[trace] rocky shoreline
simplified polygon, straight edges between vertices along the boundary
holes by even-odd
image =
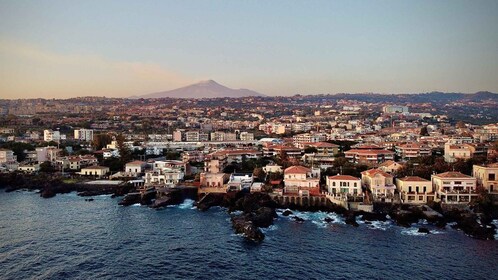
[[[438,204],[433,204],[431,209],[427,206],[419,206],[384,204],[375,204],[374,212],[352,211],[331,203],[324,206],[318,206],[280,205],[265,193],[250,193],[242,191],[223,194],[210,194],[196,202],[197,210],[205,211],[214,206],[220,206],[226,208],[230,214],[232,226],[235,232],[250,240],[257,242],[264,240],[265,236],[261,229],[270,227],[277,217],[276,209],[287,209],[281,214],[289,217],[299,224],[305,221],[291,211],[306,211],[313,212],[320,211],[334,213],[342,216],[346,224],[356,227],[360,226],[358,220],[368,223],[375,221],[384,222],[390,220],[394,221],[396,225],[408,228],[422,220],[426,220],[429,224],[443,229],[448,223],[452,223],[453,228],[461,230],[466,234],[474,238],[484,240],[493,240],[496,233],[496,227],[491,221],[496,218],[496,207],[484,209],[478,205],[471,209],[460,209],[454,208],[447,210],[442,209]],[[0,176],[0,188],[8,192],[18,190],[39,190],[41,198],[49,198],[61,193],[77,192],[79,196],[88,197],[86,201],[92,201],[91,196],[101,195],[124,196],[119,204],[125,206],[136,204],[146,205],[152,208],[158,208],[182,203],[186,198],[197,199],[197,189],[185,187],[180,187],[157,191],[153,189],[144,193],[137,192],[135,187],[126,184],[116,185],[93,185],[77,183],[64,183],[62,178],[46,176],[30,176],[13,174],[8,177]],[[422,227],[418,232],[425,233],[430,233],[430,229]]]

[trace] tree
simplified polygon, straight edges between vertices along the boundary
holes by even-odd
[[[306,154],[316,153],[319,151],[314,147],[310,147],[312,146],[305,148],[304,151]]]
[[[420,131],[420,136],[429,136],[428,130],[427,126],[423,126]]]
[[[98,134],[94,135],[94,138],[92,142],[92,147],[96,150],[100,150],[105,147],[112,142],[112,138],[110,135],[106,134]]]
[[[40,164],[40,172],[51,173],[55,172],[56,171],[54,167],[52,165],[50,161],[46,161]]]
[[[122,134],[118,134],[116,137],[117,146],[118,152],[119,150],[120,159],[123,165],[130,161],[132,159],[131,152],[127,146],[124,142],[125,139],[123,135]]]

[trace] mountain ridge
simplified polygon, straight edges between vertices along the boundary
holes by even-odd
[[[267,96],[260,93],[252,90],[246,89],[232,89],[220,84],[213,80],[200,81],[200,82],[175,89],[171,90],[152,93],[139,96],[135,96],[131,98],[192,98],[196,99],[205,98],[224,98],[228,97],[233,98],[253,96]]]

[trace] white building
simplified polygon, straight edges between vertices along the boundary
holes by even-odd
[[[52,141],[56,141],[56,142],[61,140],[61,136],[59,131],[48,130],[44,130],[44,141],[48,142]]]
[[[408,113],[409,111],[408,107],[406,106],[391,105],[387,105],[383,107],[383,112],[386,113]]]
[[[338,175],[332,176],[327,176],[326,179],[327,192],[331,195],[357,195],[362,193],[361,184],[361,179],[348,175]]]
[[[93,139],[94,131],[91,129],[78,129],[74,130],[74,139],[76,140],[85,141],[89,142],[94,140]]]
[[[15,156],[13,151],[11,150],[5,149],[1,149],[0,147],[0,163],[14,162],[17,161],[17,157]]]
[[[477,182],[476,178],[457,172],[451,171],[453,172],[447,172],[434,175],[431,176],[432,185],[438,199],[443,202],[446,203],[465,204],[470,202],[478,197],[478,194],[476,190],[477,186]]]

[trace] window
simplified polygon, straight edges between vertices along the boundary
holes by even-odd
[[[423,199],[424,201],[423,196],[419,196],[419,201],[423,201]]]
[[[494,181],[495,179],[495,174],[488,174],[488,180],[490,181]]]
[[[335,182],[334,182],[332,182],[332,186],[334,186],[335,188],[336,184]]]
[[[412,192],[412,187],[410,186],[409,185],[408,192]]]
[[[423,192],[425,193],[427,191],[425,185],[423,188]]]

